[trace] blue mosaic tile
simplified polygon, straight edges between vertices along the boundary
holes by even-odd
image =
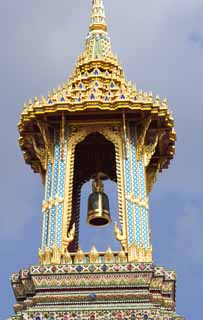
[[[43,230],[42,245],[42,249],[45,249],[46,246],[47,248],[48,244],[48,228],[49,214],[49,210],[47,210],[47,212],[43,214]]]
[[[46,177],[45,192],[45,201],[48,201],[51,196],[52,177],[52,165],[49,159],[48,161],[48,165]],[[43,229],[42,242],[42,246],[43,250],[47,245],[48,247],[48,232],[49,228],[48,223],[49,219],[49,208],[46,213],[43,214]]]
[[[76,270],[80,273],[83,269],[83,267],[79,265],[79,266],[76,267]]]
[[[52,165],[49,159],[48,164],[48,166],[46,180],[46,186],[45,199],[47,202],[50,197],[51,195],[51,191],[52,175]]]
[[[130,141],[131,145],[132,161],[133,179],[133,192],[136,198],[139,194],[138,185],[138,181],[139,177],[138,176],[139,174],[137,168],[137,162],[136,145],[135,127],[134,123],[133,125],[132,123],[130,126]]]
[[[108,266],[107,265],[103,265],[101,269],[102,269],[102,271],[106,272],[108,270]]]
[[[136,233],[136,242],[138,246],[141,246],[141,214],[140,209],[138,205],[135,205],[135,217]]]
[[[126,203],[127,209],[127,215],[128,233],[128,242],[130,246],[134,241],[133,223],[132,219],[133,215],[133,207],[131,202],[127,200],[127,205]],[[131,192],[131,183],[130,166],[130,161],[129,159],[125,159],[124,170],[125,168],[125,180],[126,190],[126,194],[130,194]]]
[[[62,159],[62,145],[60,142],[59,153],[60,157],[59,164],[59,169],[58,167],[59,173],[59,181],[57,193],[58,193],[59,197],[63,198],[64,197],[65,187],[65,175],[66,161],[67,145],[67,141],[65,138],[64,149],[64,155]],[[57,216],[56,235],[56,243],[57,247],[61,247],[62,234],[62,230],[63,212],[63,203],[59,203],[57,210]],[[65,137],[67,133],[67,130],[65,130]]]
[[[56,207],[55,207],[51,209],[50,227],[50,234],[49,247],[52,247],[54,243],[55,239],[55,229],[56,213]]]
[[[145,248],[148,248],[150,245],[149,233],[148,216],[148,210],[146,208],[142,208],[142,219],[143,229],[142,227],[143,231],[143,239]]]
[[[57,247],[59,247],[60,249],[62,237],[62,227],[63,211],[63,205],[61,202],[58,207],[57,221],[57,225],[56,228],[57,226],[56,242]]]

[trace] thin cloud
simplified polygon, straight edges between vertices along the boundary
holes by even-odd
[[[180,255],[180,252],[183,251],[185,257],[190,264],[203,264],[203,253],[201,249],[203,245],[203,235],[202,231],[203,221],[203,209],[193,204],[189,204],[184,210],[184,214],[180,215],[180,217],[176,225],[176,235],[174,245],[175,246],[174,251]],[[179,257],[175,260],[177,261],[181,258]]]
[[[201,48],[203,48],[203,33],[194,32],[189,36],[189,40],[200,47]]]

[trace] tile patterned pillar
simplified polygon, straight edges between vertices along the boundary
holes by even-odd
[[[150,233],[149,218],[148,199],[146,191],[146,180],[145,171],[144,156],[142,153],[138,159],[137,147],[136,128],[135,123],[131,122],[128,125],[128,129],[129,145],[127,155],[124,166],[125,178],[126,197],[127,219],[128,239],[128,243],[129,259],[133,261],[138,261],[143,260],[143,258],[151,260],[151,252]]]
[[[48,159],[48,163],[46,176],[45,191],[45,195],[43,203],[43,221],[42,244],[42,250],[48,248],[50,249],[54,247],[61,248],[62,236],[62,224],[64,200],[65,178],[66,163],[67,143],[67,138],[65,133],[65,139],[63,143],[60,133],[59,129],[55,130],[54,147],[54,161],[52,164],[50,159]]]

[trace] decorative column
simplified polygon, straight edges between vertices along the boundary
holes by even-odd
[[[136,126],[134,122],[129,122],[128,127],[128,148],[125,160],[124,168],[125,174],[126,203],[127,213],[128,237],[128,247],[129,261],[143,261],[148,262],[152,261],[152,251],[150,237],[149,215],[148,200],[146,189],[145,167],[144,158],[144,154],[140,150],[138,135]]]
[[[55,129],[54,134],[54,151],[53,164],[50,158],[48,158],[48,162],[46,176],[44,201],[42,206],[43,220],[42,243],[41,249],[39,251],[39,256],[41,263],[60,263],[61,259],[62,249],[62,230],[63,218],[64,200],[65,178],[66,163],[67,143],[67,130],[63,128],[61,129],[63,130]]]

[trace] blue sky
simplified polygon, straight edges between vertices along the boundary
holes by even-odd
[[[167,96],[175,121],[178,139],[176,147],[176,156],[169,169],[161,174],[150,198],[150,216],[152,231],[153,250],[155,263],[177,271],[177,311],[189,320],[197,319],[201,314],[201,309],[203,286],[203,227],[202,152],[203,85],[203,0],[159,0],[155,1],[117,0],[105,1],[109,32],[112,42],[113,51],[117,53],[125,70],[127,78],[137,82],[137,88],[158,93],[162,98]],[[0,276],[0,319],[4,319],[13,313],[12,308],[14,301],[9,281],[10,274],[37,262],[37,253],[41,238],[41,207],[43,192],[39,176],[32,173],[30,168],[24,164],[23,158],[18,146],[18,138],[17,125],[24,101],[35,96],[46,95],[50,89],[65,81],[73,68],[78,54],[82,51],[88,27],[91,0],[57,0],[32,1],[20,0],[1,0],[0,5],[0,36],[1,42],[0,59],[1,119],[0,133],[1,141],[0,192],[1,196],[0,227],[0,255],[1,259]],[[115,191],[111,197],[112,212],[116,211]],[[88,192],[87,188],[82,203],[82,209],[86,211],[86,197]],[[89,245],[82,236],[81,242],[84,247]],[[96,239],[98,247],[102,246],[101,239]],[[108,186],[107,191],[111,191],[113,186]]]

